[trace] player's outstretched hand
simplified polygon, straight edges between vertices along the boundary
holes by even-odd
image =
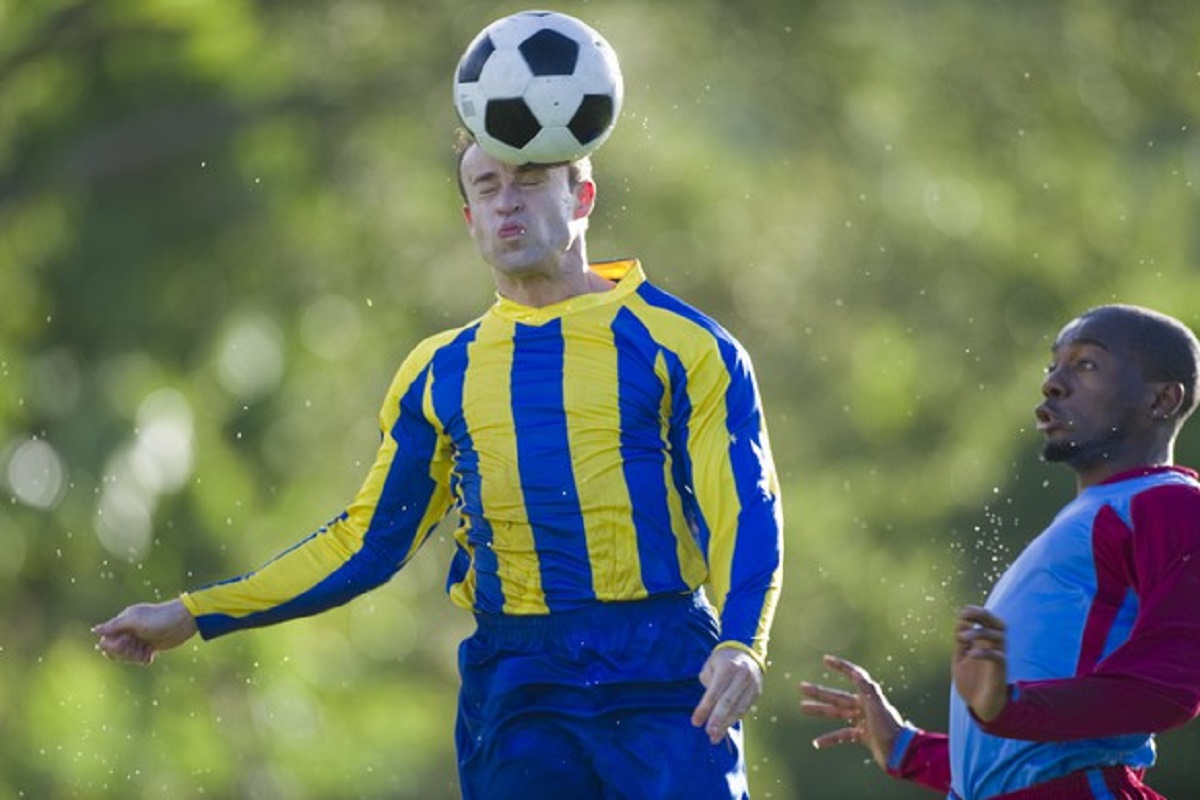
[[[826,655],[823,660],[827,667],[843,674],[853,687],[852,692],[803,681],[799,686],[800,692],[809,699],[801,701],[801,710],[805,715],[842,721],[847,725],[817,737],[812,743],[815,748],[820,749],[840,744],[857,743],[867,747],[878,765],[885,770],[895,740],[904,726],[903,718],[891,704],[882,690],[866,670],[856,664],[832,655]]]
[[[713,651],[703,666],[699,678],[706,690],[693,713],[691,721],[694,726],[704,728],[712,744],[716,745],[724,738],[729,729],[743,717],[762,692],[762,671],[757,661],[747,653],[736,648],[721,648]]]
[[[194,619],[179,599],[154,604],[142,603],[128,607],[115,617],[92,628],[92,632],[99,637],[98,649],[107,657],[115,660],[151,664],[158,652],[176,647],[190,638],[198,631]]]

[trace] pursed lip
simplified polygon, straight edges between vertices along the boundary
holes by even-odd
[[[519,237],[525,233],[525,226],[516,222],[506,222],[497,228],[497,234],[500,239],[509,239]]]

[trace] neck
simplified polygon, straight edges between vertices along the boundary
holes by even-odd
[[[614,284],[591,270],[586,258],[586,252],[580,241],[565,253],[564,257],[545,269],[533,269],[516,272],[494,270],[495,280],[499,294],[519,304],[534,308],[539,308],[562,302],[581,295],[604,291],[612,288]]]
[[[1172,443],[1168,442],[1163,445],[1151,449],[1134,457],[1115,458],[1107,458],[1088,465],[1071,464],[1076,473],[1077,490],[1081,491],[1104,481],[1116,475],[1141,468],[1149,468],[1173,465],[1174,461]]]

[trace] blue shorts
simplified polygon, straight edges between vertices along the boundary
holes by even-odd
[[[714,612],[699,594],[658,597],[643,601],[598,604],[585,609],[536,617],[477,615],[478,629],[460,645],[459,660],[462,681],[456,733],[461,787],[465,800],[617,800],[724,800],[748,798],[740,724],[716,746],[689,720],[704,691],[697,675],[719,638]]]

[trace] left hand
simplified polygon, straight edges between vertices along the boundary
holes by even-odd
[[[757,661],[746,652],[735,648],[722,648],[713,651],[702,668],[699,678],[706,691],[694,711],[691,720],[694,726],[704,728],[712,744],[716,745],[724,738],[727,732],[751,707],[762,692],[762,671]]]
[[[984,722],[989,722],[1000,714],[1008,700],[1006,657],[1006,625],[1000,618],[980,606],[966,606],[959,612],[955,633],[956,644],[953,658],[952,671],[955,688],[977,717]]]

